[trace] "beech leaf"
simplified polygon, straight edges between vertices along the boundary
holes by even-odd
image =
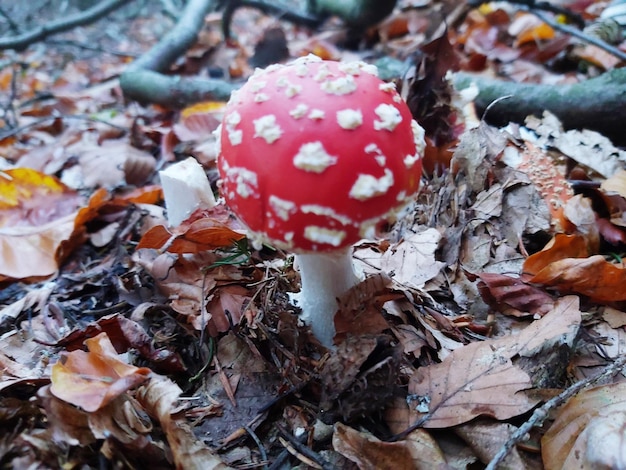
[[[577,297],[567,296],[558,300],[553,309],[541,319],[534,322],[515,336],[472,343],[451,352],[443,362],[418,369],[409,381],[409,392],[422,403],[429,402],[429,416],[423,427],[432,428],[443,428],[458,425],[479,416],[484,415],[503,420],[525,413],[537,404],[538,400],[523,392],[532,387],[531,379],[525,371],[513,364],[512,360],[517,356],[533,356],[578,329],[581,319]]]

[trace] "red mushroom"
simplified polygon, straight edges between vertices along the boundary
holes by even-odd
[[[309,56],[285,65],[274,65],[256,72],[241,89],[234,93],[225,109],[220,135],[219,169],[221,177],[221,193],[232,210],[243,221],[258,240],[295,253],[301,274],[301,292],[297,300],[302,309],[302,317],[322,344],[330,347],[335,332],[333,318],[338,307],[336,299],[359,281],[352,264],[352,245],[359,240],[373,235],[377,224],[390,219],[410,201],[418,189],[421,175],[421,157],[424,149],[423,130],[412,118],[410,111],[392,85],[379,79],[374,66],[361,62],[340,63]]]

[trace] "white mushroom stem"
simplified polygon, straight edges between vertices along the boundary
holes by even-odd
[[[308,253],[296,255],[296,261],[299,267],[301,278],[301,292],[294,297],[302,311],[301,318],[306,324],[310,325],[313,333],[322,344],[329,348],[333,346],[333,338],[335,334],[334,316],[339,307],[337,299],[354,286],[361,280],[354,270],[352,259],[352,246],[347,249],[329,253]]]

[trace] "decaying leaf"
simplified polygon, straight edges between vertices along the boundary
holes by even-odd
[[[58,362],[52,367],[51,380],[51,393],[56,397],[90,412],[100,409],[128,390],[137,386],[147,380],[151,370],[147,368],[139,368],[128,364],[121,360],[106,334],[102,333],[96,337],[84,340],[89,352],[78,350],[62,355]]]
[[[192,469],[225,470],[232,468],[226,465],[199,440],[195,436],[182,415],[175,413],[181,409],[178,401],[182,391],[176,384],[166,377],[153,375],[146,385],[142,386],[138,391],[137,399],[148,413],[156,418],[161,426],[169,444],[176,468]]]
[[[232,246],[234,242],[246,238],[242,228],[233,218],[223,205],[218,205],[211,209],[198,210],[192,214],[178,227],[170,228],[160,225],[154,227],[144,234],[137,248],[143,248],[164,249],[171,253],[194,253]]]
[[[428,467],[415,466],[411,453],[404,442],[385,442],[381,441],[370,433],[360,432],[339,422],[335,424],[332,442],[335,450],[357,464],[360,470],[389,470],[426,468]]]
[[[482,297],[491,307],[504,314],[518,317],[530,315],[545,315],[553,308],[554,302],[553,298],[542,290],[523,282],[521,279],[501,274],[489,273],[481,273],[477,275],[480,279],[478,286]]]
[[[546,470],[553,470],[569,468],[576,468],[588,470],[603,468],[619,469],[626,468],[626,447],[624,446],[626,422],[626,382],[598,386],[581,392],[566,403],[560,410],[555,421],[542,438],[542,458]]]
[[[320,373],[322,385],[322,393],[320,404],[322,421],[331,422],[339,416],[346,420],[354,419],[362,416],[366,416],[384,407],[393,394],[400,360],[400,349],[391,344],[389,337],[383,336],[366,335],[362,336],[349,336],[344,342],[340,343],[335,354],[328,359]]]
[[[531,379],[527,373],[512,362],[516,356],[536,356],[544,348],[553,346],[555,342],[563,341],[564,336],[571,337],[578,329],[581,319],[577,297],[569,296],[558,300],[552,311],[533,323],[516,336],[471,343],[451,353],[442,363],[420,368],[411,378],[409,384],[409,394],[428,403],[429,416],[424,426],[430,428],[448,427],[460,424],[482,415],[490,416],[502,420],[525,413],[538,402],[523,392],[532,387]]]

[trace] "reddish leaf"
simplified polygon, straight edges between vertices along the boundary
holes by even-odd
[[[245,238],[244,234],[235,230],[240,228],[239,224],[233,220],[223,206],[217,206],[211,209],[197,211],[179,226],[172,229],[161,226],[156,226],[147,231],[140,241],[138,248],[164,249],[171,253],[198,253],[204,251],[231,246],[234,242]]]
[[[492,273],[482,273],[478,275],[481,281],[478,286],[481,295],[485,301],[494,309],[504,314],[518,317],[537,314],[542,316],[552,310],[554,303],[552,297],[540,289],[525,283],[520,279],[500,274]]]

